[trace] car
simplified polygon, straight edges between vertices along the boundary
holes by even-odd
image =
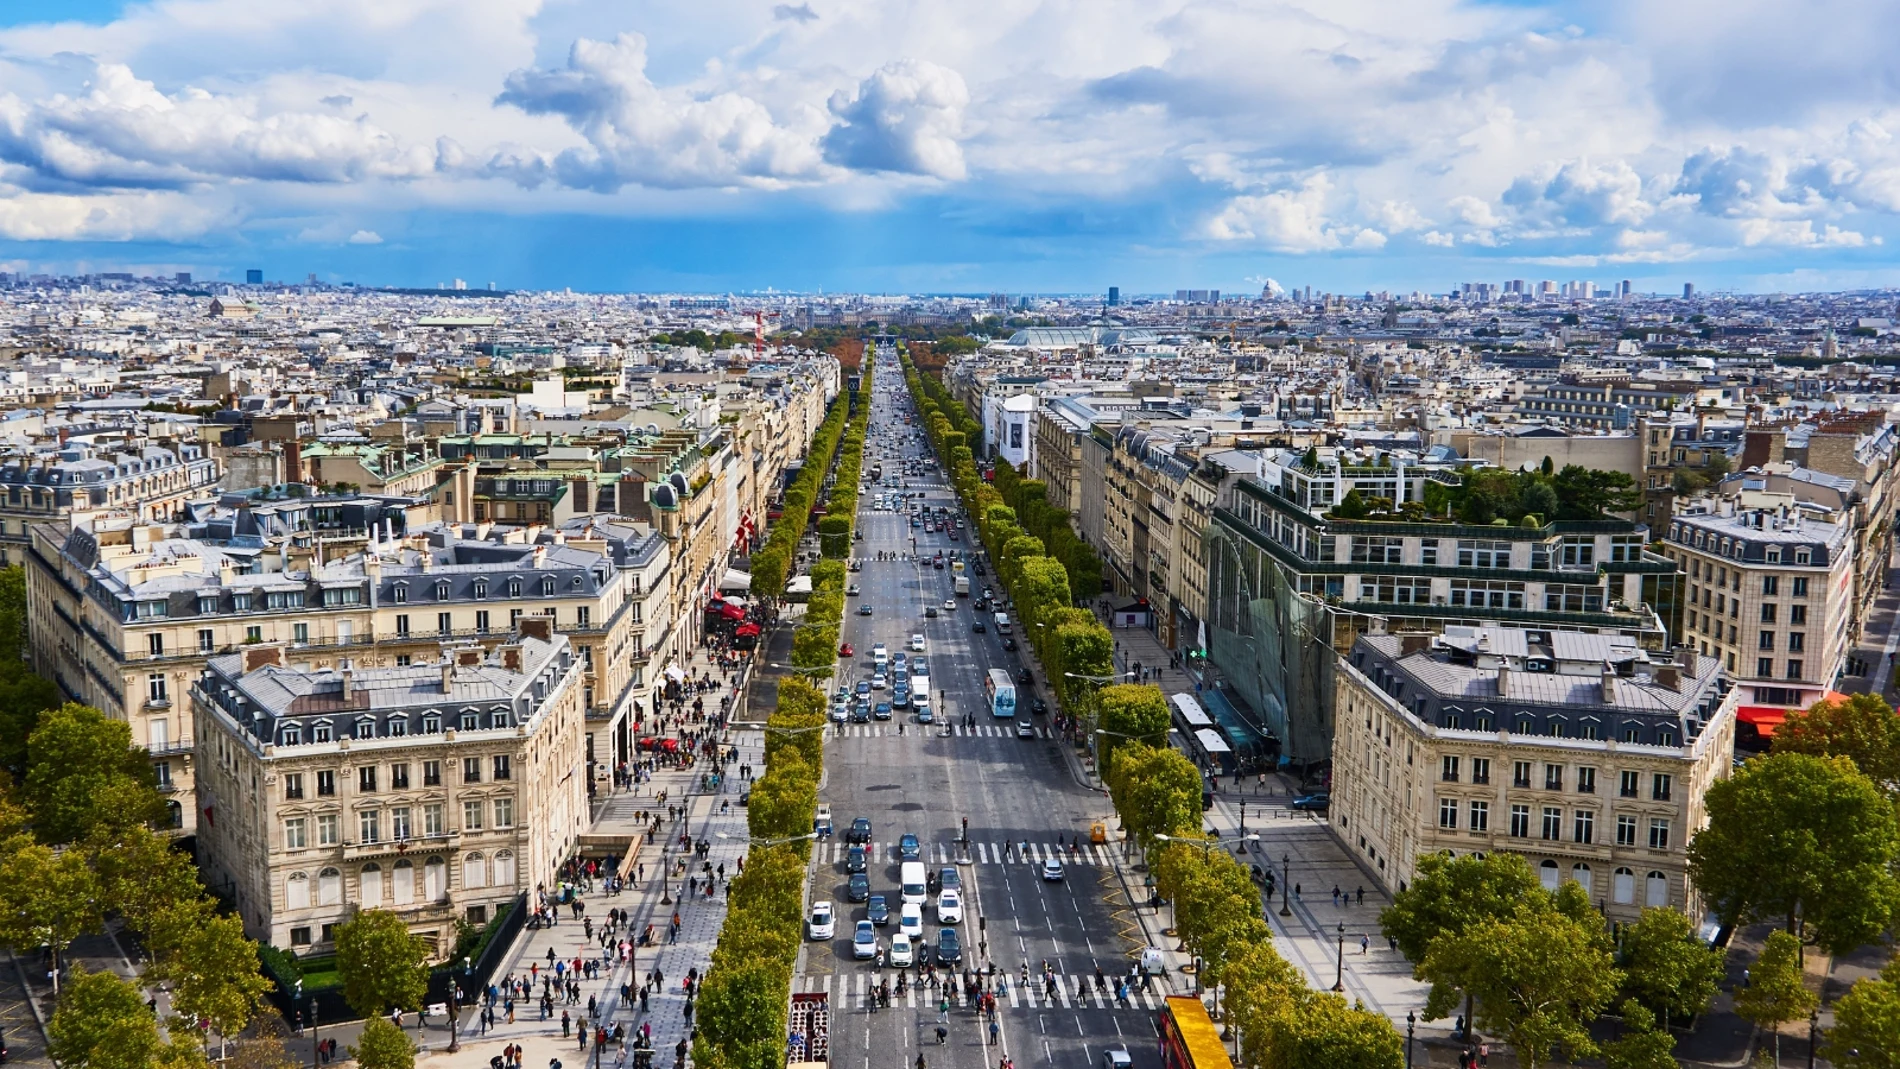
[[[874,644],[870,651],[870,655],[874,665],[880,667],[886,664],[889,659],[888,647],[882,642]]]
[[[910,636],[909,645],[910,650],[916,652],[924,652],[926,647],[925,637],[920,633],[914,633]]]
[[[958,532],[955,530],[950,530],[948,533],[948,537],[953,541],[958,541],[960,540]]]
[[[1017,676],[1017,682],[1024,685],[1033,684],[1034,680],[1033,674],[1027,667],[1023,667],[1019,672]]]
[[[871,895],[867,904],[867,917],[875,926],[882,927],[888,925],[890,918],[886,896],[882,894]]]
[[[808,934],[810,939],[816,941],[831,940],[835,934],[833,904],[829,901],[820,901],[813,904],[808,924]]]
[[[861,697],[868,696],[872,688],[869,679],[858,681],[854,688],[854,693]]]
[[[827,804],[820,804],[815,808],[814,821],[814,831],[822,838],[831,836],[833,832],[832,808]]]
[[[1012,637],[1005,637],[1002,642],[1003,648],[1007,651],[1014,651],[1018,649],[1017,641]]]
[[[924,617],[933,619],[938,617],[938,610],[934,604],[932,605],[926,605]]]
[[[848,873],[863,873],[867,871],[867,853],[864,845],[851,845],[846,852],[845,868]]]
[[[986,569],[980,561],[972,565],[972,569],[975,575],[982,577],[987,575]]]
[[[939,929],[936,956],[940,963],[955,964],[961,961],[961,951],[960,936],[954,927],[944,927]]]
[[[1037,733],[1033,724],[1028,719],[1023,719],[1016,722],[1015,734],[1019,738],[1027,738],[1032,739],[1037,737]]]
[[[897,670],[899,675],[902,675],[908,662],[908,654],[904,651],[900,649],[891,655],[891,661]]]
[[[848,570],[851,572],[860,572],[862,568],[862,562],[854,559],[848,564]]]
[[[919,528],[922,526],[921,520],[914,517],[910,520],[910,527],[914,529]]]
[[[1330,805],[1330,793],[1312,793],[1294,798],[1290,808],[1299,811],[1328,812]]]
[[[1108,1050],[1103,1053],[1101,1069],[1132,1069],[1132,1057],[1125,1047]]]
[[[832,721],[840,723],[847,721],[849,718],[849,708],[846,702],[837,702],[832,705],[830,716]]]
[[[943,605],[944,611],[952,611],[957,607],[957,602],[952,598],[950,599],[946,599]]]
[[[868,603],[862,603],[856,615],[863,616],[873,616],[873,611],[872,606]]]
[[[913,677],[925,677],[929,674],[927,661],[923,658],[916,658],[911,662],[910,667],[911,673]],[[913,683],[913,686],[921,690],[921,684]]]
[[[1048,711],[1048,706],[1045,700],[1036,697],[1031,703],[1031,712],[1036,715],[1045,715]]]
[[[914,964],[913,951],[913,943],[906,934],[898,933],[892,939],[887,958],[888,963],[895,968],[908,968]]]
[[[847,895],[850,902],[867,902],[870,895],[868,875],[860,872],[849,875]]]
[[[991,588],[985,586],[982,592],[982,598],[987,601],[994,601],[994,594]]]
[[[866,699],[860,699],[852,705],[850,717],[851,723],[869,723],[871,718],[871,705]]]
[[[872,690],[882,690],[887,688],[889,684],[889,680],[887,675],[881,671],[874,674],[869,681]]]
[[[867,844],[872,840],[872,824],[868,818],[860,817],[853,820],[846,837],[848,843]]]
[[[972,625],[972,633],[979,634],[983,634],[987,633],[987,628],[983,620],[977,618]]]
[[[878,950],[878,938],[874,928],[869,921],[858,921],[854,932],[853,945],[854,958],[862,960],[874,958]]]
[[[855,597],[861,595],[861,590],[858,584],[853,583],[848,585],[846,589],[847,596]]]
[[[943,866],[938,875],[938,883],[940,888],[946,890],[960,890],[961,886],[960,872],[955,866]]]
[[[940,892],[937,901],[937,917],[940,924],[956,924],[962,921],[962,906],[960,892],[953,889],[947,889]]]
[[[893,714],[893,704],[887,700],[876,704],[873,711],[873,719],[881,721],[891,720]]]
[[[933,566],[935,570],[944,570],[945,565],[942,559],[940,557],[934,561]]]
[[[904,686],[899,686],[893,689],[890,705],[894,708],[901,709],[909,706],[911,695],[909,689]]]
[[[1051,857],[1044,861],[1041,868],[1041,878],[1047,882],[1063,882],[1065,875],[1063,863],[1057,858]]]
[[[839,657],[848,658],[855,656],[855,651],[852,644],[847,642],[840,644],[839,651]]]
[[[900,861],[915,861],[921,857],[921,845],[917,836],[913,833],[904,833],[900,838],[898,846]]]
[[[934,716],[931,709],[926,700],[919,700],[915,704],[917,722],[921,724],[934,724]]]
[[[918,939],[922,938],[923,930],[922,907],[916,903],[906,903],[900,908],[899,930],[906,935]]]

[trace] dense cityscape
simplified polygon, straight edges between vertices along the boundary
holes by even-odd
[[[1714,1064],[1797,1057],[1840,1065],[1900,1057],[1888,940],[1900,901],[1893,532],[1900,292],[1639,294],[1624,280],[1462,282],[1428,293],[1314,291],[928,295],[513,292],[460,282],[407,291],[265,278],[236,283],[121,273],[0,277],[1,802],[0,1045],[22,1065],[516,1066],[561,1058],[707,1069],[1072,1066],[1132,1069]]]

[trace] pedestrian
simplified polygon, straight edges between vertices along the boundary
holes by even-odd
[[[1361,951],[1362,955],[1367,954],[1369,949],[1369,936],[1362,934],[1361,941]]]
[[[569,1011],[563,1010],[561,1017],[561,1023],[563,1038],[570,1036],[572,1023]]]
[[[1340,889],[1336,884],[1332,889],[1332,899],[1335,907],[1339,906],[1341,893]]]

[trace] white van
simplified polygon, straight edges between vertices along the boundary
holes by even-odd
[[[1003,612],[997,612],[994,617],[997,633],[1001,635],[1010,635],[1012,632],[1012,626],[1007,614]]]
[[[872,658],[874,666],[881,668],[887,665],[890,660],[889,650],[884,643],[877,643],[872,650]]]
[[[906,904],[915,904],[921,906],[927,899],[927,891],[925,866],[919,861],[902,862],[900,873],[901,903]]]

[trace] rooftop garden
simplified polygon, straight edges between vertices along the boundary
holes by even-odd
[[[1434,479],[1425,481],[1421,498],[1396,506],[1390,498],[1362,495],[1355,487],[1327,514],[1330,519],[1373,522],[1454,523],[1475,526],[1512,526],[1541,527],[1550,522],[1587,522],[1614,518],[1613,514],[1633,512],[1642,504],[1643,496],[1634,479],[1626,473],[1568,465],[1558,471],[1547,456],[1541,468],[1513,472],[1495,468],[1470,467],[1460,472],[1457,486]]]

